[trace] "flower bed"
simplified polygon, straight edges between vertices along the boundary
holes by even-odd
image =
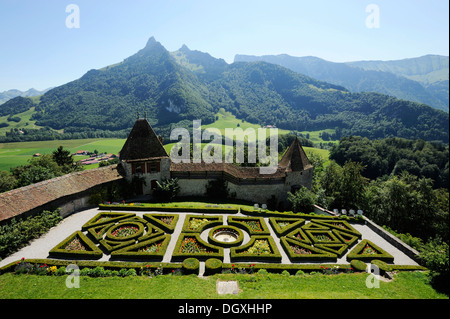
[[[259,217],[245,217],[229,216],[228,219],[228,224],[236,226],[245,230],[252,236],[255,235],[270,235],[270,231],[265,223],[263,218]]]
[[[214,257],[223,260],[223,248],[212,245],[205,242],[200,238],[199,234],[195,233],[181,233],[178,240],[173,252],[172,257],[173,260],[182,260],[189,257],[194,257],[200,259],[205,259]]]
[[[232,247],[230,250],[230,259],[233,261],[262,261],[281,262],[281,255],[276,246],[275,242],[271,236],[252,236],[250,242],[240,247]]]
[[[73,258],[99,259],[104,253],[85,235],[80,231],[76,231],[52,249],[50,250],[49,255],[52,257],[61,257],[66,258],[69,256]]]
[[[300,261],[311,262],[315,261],[319,262],[328,261],[337,261],[337,254],[332,253],[307,244],[302,242],[285,237],[281,237],[281,244],[284,250],[292,262]]]
[[[72,251],[72,250],[79,251],[86,251],[86,247],[82,244],[82,242],[79,237],[74,237],[64,248],[65,250]]]
[[[275,232],[279,237],[284,236],[292,231],[296,228],[298,228],[305,224],[305,219],[293,218],[287,218],[269,217],[269,222]]]
[[[145,241],[132,245],[123,248],[115,251],[111,252],[111,257],[114,259],[121,258],[141,260],[162,260],[165,253],[171,237],[169,234],[149,239]]]
[[[350,261],[354,259],[361,260],[367,262],[376,259],[386,262],[393,262],[394,257],[370,241],[366,239],[363,240],[350,251],[347,255],[347,260]]]
[[[328,220],[312,219],[312,222],[316,223],[320,225],[325,226],[333,230],[338,230],[342,232],[350,234],[359,237],[357,238],[361,238],[361,234],[345,220]]]
[[[196,215],[186,215],[185,220],[183,227],[182,232],[189,233],[200,233],[207,228],[217,226],[223,224],[223,216]]]
[[[114,226],[110,227],[106,233],[106,238],[110,240],[124,241],[125,240],[136,239],[144,234],[144,228],[145,228],[143,224],[138,222],[132,222],[124,221]]]

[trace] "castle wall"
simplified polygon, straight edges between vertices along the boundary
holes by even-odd
[[[277,182],[269,184],[254,183],[242,184],[235,184],[229,181],[227,183],[229,196],[233,198],[245,200],[255,203],[262,204],[267,204],[273,195],[278,202],[286,200],[286,188],[283,182]],[[178,178],[178,183],[180,187],[180,191],[179,196],[205,196],[206,192],[206,188],[209,182],[215,179],[203,179],[199,178],[193,179]]]
[[[291,191],[291,188],[297,186],[303,186],[311,190],[312,184],[313,173],[313,169],[312,167],[308,169],[303,171],[286,172],[286,179],[285,183],[287,191]]]

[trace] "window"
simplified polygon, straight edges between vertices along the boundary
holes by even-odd
[[[145,168],[145,164],[143,163],[132,163],[132,172],[133,176],[135,174],[140,174],[144,173]]]
[[[151,162],[147,163],[147,173],[155,173],[160,172],[160,162]]]

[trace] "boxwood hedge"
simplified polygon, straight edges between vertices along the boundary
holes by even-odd
[[[252,236],[249,242],[243,246],[230,248],[230,257],[231,261],[260,261],[281,262],[282,257],[272,237],[270,236]],[[263,242],[266,242],[270,251],[269,253],[261,252],[261,247],[255,247],[261,243],[266,244]],[[264,250],[268,247],[264,245]]]

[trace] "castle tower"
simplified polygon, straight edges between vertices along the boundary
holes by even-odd
[[[157,187],[156,181],[161,181],[170,177],[170,159],[162,144],[162,142],[157,136],[152,128],[146,119],[138,118],[135,123],[122,149],[119,154],[119,158],[125,173],[126,180],[134,184],[136,195],[151,194],[153,190]]]
[[[299,141],[297,137],[296,137],[289,147],[285,154],[283,156],[279,163],[279,167],[285,168],[286,176],[285,182],[286,190],[293,193],[302,186],[306,187],[311,190],[312,185],[313,167]]]

